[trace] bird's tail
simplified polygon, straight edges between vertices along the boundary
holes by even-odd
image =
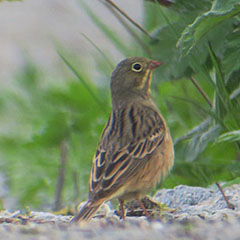
[[[91,202],[88,201],[81,209],[79,213],[72,218],[71,222],[85,221],[89,221],[93,216],[102,204],[103,203],[101,203],[97,205],[94,204],[94,207]]]

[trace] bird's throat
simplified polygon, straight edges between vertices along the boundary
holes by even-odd
[[[152,70],[150,69],[148,69],[145,74],[142,80],[142,83],[139,88],[141,89],[145,89],[147,93],[148,92],[150,91],[150,87],[152,76]]]
[[[146,81],[146,85],[148,86],[146,86],[149,90],[150,88],[152,77],[152,70],[148,70],[147,78]]]

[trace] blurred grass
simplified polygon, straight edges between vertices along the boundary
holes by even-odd
[[[152,87],[153,96],[166,119],[175,143],[175,167],[167,179],[163,182],[163,187],[173,187],[180,184],[207,186],[217,181],[234,181],[240,174],[239,133],[240,123],[239,64],[236,57],[240,55],[239,42],[239,18],[230,12],[237,12],[239,8],[238,2],[232,1],[227,3],[226,13],[228,17],[223,19],[219,24],[213,24],[211,30],[205,23],[206,16],[208,21],[218,22],[220,11],[224,15],[223,2],[219,0],[211,1],[206,0],[202,1],[176,0],[174,4],[167,8],[161,6],[157,3],[146,1],[144,5],[143,27],[157,40],[152,41],[125,20],[124,25],[132,35],[132,42],[126,45],[117,34],[98,18],[94,11],[81,1],[80,4],[103,33],[124,56],[143,55],[150,55],[140,47],[136,34],[150,51],[154,59],[163,61],[164,65],[154,73]],[[88,178],[91,166],[91,160],[95,152],[100,135],[111,109],[109,87],[100,79],[100,84],[95,85],[86,72],[84,64],[78,65],[75,60],[77,56],[70,56],[60,51],[61,47],[57,47],[60,56],[74,76],[67,79],[65,83],[58,83],[45,85],[41,84],[41,70],[31,62],[27,61],[22,71],[16,78],[17,91],[0,91],[0,121],[4,129],[0,136],[0,161],[1,171],[5,174],[10,191],[9,195],[17,199],[20,207],[29,206],[33,208],[49,208],[53,206],[56,189],[61,153],[61,143],[65,141],[68,151],[62,198],[63,205],[69,205],[75,201],[87,200]],[[96,70],[110,79],[108,53],[103,54],[96,41],[89,40],[90,44],[95,45],[96,53],[94,57],[96,61]],[[211,100],[213,104],[212,109],[189,79],[193,76],[202,89]],[[194,31],[205,32],[198,39],[194,40]],[[202,24],[193,24],[198,19]],[[4,208],[4,197],[1,202]]]

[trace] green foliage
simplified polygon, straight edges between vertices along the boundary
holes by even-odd
[[[237,177],[237,178],[233,180],[226,183],[226,185],[225,183],[223,187],[226,188],[224,187],[228,187],[234,184],[240,184],[240,177]]]
[[[240,130],[238,130],[229,132],[223,134],[218,137],[217,142],[222,142],[226,141],[239,142],[240,140]]]
[[[109,112],[109,102],[105,94],[100,93],[97,89],[86,76],[82,76],[88,87],[84,86],[82,82],[75,79],[69,79],[66,84],[48,85],[42,87],[41,82],[43,77],[32,64],[28,63],[18,79],[19,87],[18,92],[5,92],[1,95],[2,113],[8,120],[13,118],[15,123],[6,134],[1,134],[0,145],[2,158],[7,160],[2,163],[2,169],[4,169],[10,182],[11,188],[11,194],[18,199],[21,206],[30,205],[40,207],[43,203],[47,206],[51,206],[54,195],[58,170],[60,155],[60,147],[62,140],[68,143],[67,175],[65,184],[69,186],[74,186],[73,173],[77,172],[79,184],[82,186],[78,200],[85,199],[88,179],[88,172],[91,165],[92,156],[96,148],[97,142],[102,129],[107,118],[106,112]],[[64,195],[73,200],[74,192],[73,187],[64,188]],[[101,105],[97,102],[96,98],[101,99]],[[9,121],[6,125],[12,124]]]
[[[175,167],[164,183],[164,187],[172,187],[179,184],[206,186],[216,181],[226,181],[235,182],[240,173],[239,153],[240,139],[240,77],[239,19],[240,5],[238,0],[225,1],[221,0],[177,0],[168,8],[163,7],[157,3],[146,1],[144,7],[144,27],[151,33],[152,37],[144,36],[128,23],[125,24],[132,37],[132,43],[125,43],[119,35],[97,16],[97,11],[90,9],[86,3],[80,1],[81,6],[93,21],[123,56],[139,55],[150,56],[154,59],[164,61],[163,65],[155,72],[153,82],[153,96],[167,121],[175,142]],[[66,83],[45,84],[41,81],[44,77],[34,64],[27,62],[25,67],[16,80],[18,87],[16,91],[1,91],[0,104],[0,120],[4,130],[0,133],[0,138],[1,170],[5,172],[11,190],[10,194],[18,199],[20,206],[30,205],[35,207],[48,206],[53,203],[61,151],[61,145],[63,141],[67,143],[68,150],[63,199],[66,204],[75,200],[85,200],[87,195],[87,183],[92,159],[103,127],[110,111],[109,89],[100,78],[100,85],[96,86],[85,72],[76,70],[85,68],[84,64],[78,65],[74,60],[75,56],[66,57],[67,55],[58,50],[59,56],[73,74],[73,78],[67,79]],[[97,70],[105,77],[110,77],[111,64],[107,52],[103,52],[97,47],[99,42],[90,40],[86,37],[97,50],[95,57]],[[192,83],[191,78],[195,79],[205,93],[211,100],[213,104],[209,104]],[[76,196],[76,187],[80,193]],[[72,176],[79,176],[77,180]]]
[[[180,124],[169,126],[176,138],[175,142],[176,160],[175,168],[172,175],[165,181],[165,186],[170,186],[181,183],[199,185],[208,185],[217,180],[229,180],[239,175],[239,162],[237,158],[239,151],[238,131],[240,127],[240,117],[239,72],[240,66],[238,57],[239,53],[239,20],[238,16],[240,9],[239,1],[214,1],[210,7],[211,1],[201,2],[203,1],[187,1],[183,2],[179,0],[171,7],[167,9],[151,4],[146,5],[147,14],[150,9],[165,17],[149,23],[150,14],[146,16],[146,26],[150,29],[158,29],[153,32],[158,41],[152,44],[154,58],[163,60],[165,67],[159,70],[160,80],[171,79],[178,91],[168,90],[182,100],[185,93],[185,103],[180,106],[172,101],[168,101],[169,108],[167,112],[180,122],[184,128],[185,133],[180,132]],[[202,103],[201,99],[196,99],[196,91],[189,93],[190,76],[194,77],[205,92],[212,98],[213,107],[209,109],[208,102]],[[194,116],[199,120],[194,122],[195,127],[190,131]],[[184,94],[179,88],[179,80],[184,87]],[[187,114],[185,108],[189,108],[191,112]],[[222,155],[217,154],[225,149]],[[231,169],[235,165],[235,172]],[[224,140],[225,144],[219,144]],[[215,143],[214,148],[210,147]],[[189,105],[192,104],[192,110]]]
[[[227,22],[227,20],[234,21],[233,17],[240,13],[240,4],[238,0],[229,1],[219,0],[215,0],[210,10],[204,13],[196,18],[193,23],[187,26],[182,33],[180,38],[177,44],[180,47],[184,54],[188,54],[199,41],[204,42],[203,37],[211,34],[210,31],[214,31],[216,27],[222,23]]]

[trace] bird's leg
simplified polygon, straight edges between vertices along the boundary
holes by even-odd
[[[121,215],[122,219],[125,219],[125,211],[124,204],[124,200],[120,199],[119,198],[120,205]]]
[[[138,199],[138,202],[144,213],[146,217],[149,217],[150,216],[148,212],[147,211],[147,210],[144,205],[142,201],[140,200],[142,199]]]

